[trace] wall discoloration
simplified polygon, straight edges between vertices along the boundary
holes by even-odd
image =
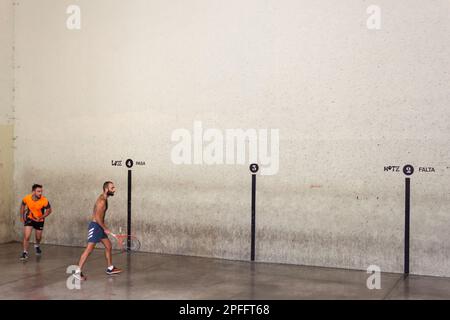
[[[11,205],[11,201],[13,196],[13,139],[13,125],[0,125],[0,243],[12,240],[11,217],[14,211]]]
[[[14,19],[13,1],[0,1],[0,100],[0,243],[12,240],[11,223],[11,218],[12,212],[11,203],[13,192],[13,145],[14,125],[13,120],[14,116],[13,99],[14,78],[13,61],[13,39],[14,35],[13,31]]]

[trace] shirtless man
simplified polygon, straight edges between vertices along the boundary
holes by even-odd
[[[73,276],[80,280],[86,280],[86,278],[81,271],[86,261],[98,242],[102,242],[105,248],[105,254],[107,262],[106,274],[110,275],[119,273],[123,271],[112,264],[112,245],[107,235],[111,233],[105,224],[105,214],[108,208],[108,197],[113,196],[115,192],[115,187],[112,181],[108,181],[103,184],[103,193],[98,198],[94,206],[92,220],[88,227],[88,239],[87,237],[88,244],[79,261],[78,268]]]

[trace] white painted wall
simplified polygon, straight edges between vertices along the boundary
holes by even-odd
[[[126,225],[126,169],[111,167],[111,160],[131,158],[145,160],[148,166],[134,169],[133,194],[134,233],[141,238],[146,251],[248,260],[250,245],[250,177],[247,165],[174,165],[170,158],[172,148],[171,135],[176,128],[192,128],[195,120],[202,121],[204,128],[280,129],[280,169],[276,176],[258,176],[257,211],[257,260],[262,261],[363,269],[374,263],[384,271],[403,271],[404,174],[384,173],[384,165],[435,166],[436,174],[415,174],[412,179],[411,273],[450,276],[449,168],[450,38],[450,2],[417,0],[377,1],[381,9],[381,30],[367,30],[367,8],[373,2],[350,0],[343,2],[284,0],[209,1],[25,0],[17,7],[16,25],[17,59],[15,195],[19,200],[35,181],[43,184],[56,213],[46,221],[46,242],[82,246],[92,206],[104,180],[113,179],[119,190],[111,201],[108,219],[113,228]],[[66,29],[66,8],[73,3],[81,7],[81,30]]]
[[[0,243],[6,242],[12,240],[11,216],[13,208],[11,204],[13,193],[13,180],[12,182],[13,173],[13,77],[13,2],[8,0],[1,0],[0,3]]]

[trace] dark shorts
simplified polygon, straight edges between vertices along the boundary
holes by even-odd
[[[97,243],[101,241],[103,239],[108,238],[102,227],[97,223],[92,221],[89,225],[88,228],[88,235],[87,242],[93,243]]]
[[[28,226],[32,227],[36,230],[43,230],[44,225],[44,221],[39,222],[31,219],[29,218],[27,218],[24,223],[24,226]]]

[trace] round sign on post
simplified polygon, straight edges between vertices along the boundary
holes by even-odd
[[[408,176],[412,175],[414,172],[414,168],[413,166],[408,164],[403,167],[403,173]]]
[[[258,172],[259,168],[258,164],[252,163],[254,164],[251,164],[249,168],[252,173],[255,174]]]
[[[126,163],[127,168],[132,168],[134,164],[133,160],[132,159],[128,159],[127,158]]]

